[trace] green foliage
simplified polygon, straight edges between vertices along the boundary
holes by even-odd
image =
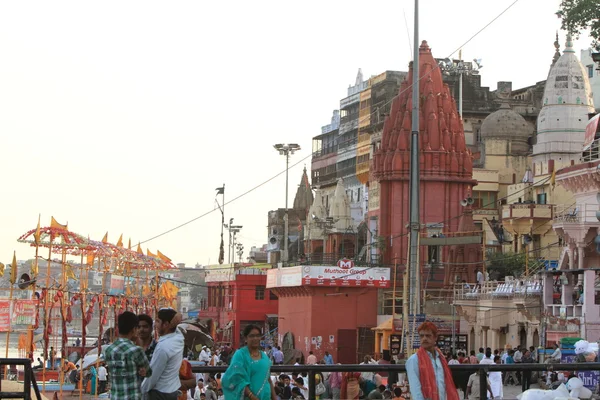
[[[600,51],[600,8],[597,0],[562,0],[557,15],[562,20],[562,24],[561,28],[578,38],[581,32],[589,28],[590,35],[593,40],[591,45],[598,51]]]
[[[506,253],[494,252],[488,254],[487,259],[488,260],[487,269],[491,280],[503,280],[505,276],[509,276],[520,277],[523,273],[525,269],[525,254],[521,253],[505,252]]]

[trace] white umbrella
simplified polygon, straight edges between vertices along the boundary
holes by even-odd
[[[77,367],[83,369],[85,369],[91,366],[96,364],[97,361],[103,362],[103,356],[102,354],[99,358],[96,354],[91,354],[93,355],[87,355],[81,360],[77,363]],[[83,361],[83,365],[81,364]]]

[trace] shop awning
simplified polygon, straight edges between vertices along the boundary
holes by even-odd
[[[278,314],[266,314],[267,319],[269,319],[278,318]]]

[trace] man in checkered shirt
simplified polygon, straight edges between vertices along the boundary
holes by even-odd
[[[138,317],[132,312],[127,311],[118,316],[118,320],[119,338],[104,350],[104,358],[107,364],[111,381],[110,395],[112,400],[142,400],[141,384],[144,377],[152,375],[149,363],[144,351],[134,343],[137,339],[138,323]]]

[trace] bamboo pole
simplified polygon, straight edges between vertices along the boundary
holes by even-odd
[[[37,277],[39,274],[39,270],[38,257],[39,247],[38,238],[35,242],[35,255],[34,262],[36,266],[36,276],[31,275],[32,283],[31,287],[32,289],[32,299],[34,299],[36,291]],[[34,358],[34,324],[30,324],[30,331],[29,336],[30,334],[29,351],[29,358],[33,364]],[[34,317],[34,323],[38,318],[39,310],[37,304],[35,309],[37,314]]]
[[[99,326],[98,349],[98,358],[96,362],[96,371],[98,370],[99,364],[99,357],[101,353],[102,343],[103,329],[102,324],[104,304],[104,297],[105,290],[106,280],[108,269],[106,265],[106,257],[104,257],[103,262],[104,267],[103,269],[102,292],[99,298],[98,302],[99,308]],[[95,391],[94,396],[98,396],[98,375],[96,372],[95,383]],[[100,267],[100,260],[99,265]]]
[[[9,320],[9,325],[6,336],[6,342],[5,357],[8,358],[10,336],[12,325]],[[9,318],[12,314],[11,309],[12,308],[13,296],[14,284],[11,283],[10,287],[9,298]],[[9,365],[6,365],[4,374],[5,380],[9,369]],[[11,274],[12,272],[12,265],[11,267]]]
[[[79,396],[80,400],[82,400],[83,392],[84,391],[83,384],[83,360],[85,356],[86,335],[84,334],[85,330],[85,318],[86,294],[89,270],[88,267],[85,267],[85,286],[82,291],[82,280],[83,270],[80,270],[80,292],[81,314],[82,321],[81,360],[78,385],[79,387]],[[84,265],[83,260],[83,252],[81,252],[80,265],[82,269]]]
[[[44,302],[45,307],[44,308],[45,323],[44,330],[44,336],[46,336],[48,325],[51,321],[51,312],[48,312],[48,303],[50,288],[50,283],[52,252],[52,242],[53,238],[51,233],[50,235],[49,248],[49,253],[47,263],[46,291],[46,298]],[[48,353],[48,343],[43,339],[44,347],[44,360],[42,374],[42,388],[44,392],[46,388],[46,366],[48,358],[52,359]],[[51,369],[53,369],[54,365],[51,365]]]
[[[64,295],[64,290],[63,292],[63,296],[60,297],[60,306],[61,308],[60,313],[61,317],[60,321],[61,327],[61,359],[59,375],[59,379],[60,385],[59,390],[60,398],[63,399],[63,387],[65,380],[65,362],[67,357],[66,354],[65,340],[67,333],[65,330],[66,324],[64,324],[65,317],[65,300],[69,300]],[[65,271],[66,265],[66,250],[63,248],[61,260],[61,282],[60,286],[63,290],[67,288],[67,279]],[[68,297],[68,290],[67,292],[66,292]]]

